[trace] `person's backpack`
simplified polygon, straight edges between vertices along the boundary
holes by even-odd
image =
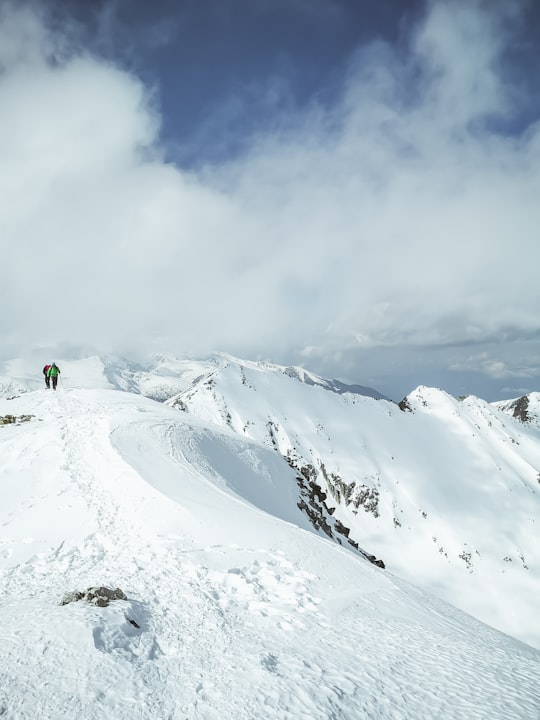
[[[43,374],[46,376],[48,371],[51,366],[48,364],[44,366],[43,370]]]

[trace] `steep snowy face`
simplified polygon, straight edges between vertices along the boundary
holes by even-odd
[[[289,367],[272,366],[277,370],[308,385],[321,387],[333,392],[340,393],[349,393],[361,395],[378,399],[383,399],[391,401],[375,389],[359,385],[348,385],[337,380],[330,380],[322,378],[302,368],[293,366]]]
[[[530,423],[526,426],[497,407],[472,397],[460,401],[437,389],[419,387],[398,405],[354,394],[329,392],[319,384],[307,384],[286,373],[229,361],[169,402],[172,406],[274,449],[298,472],[298,503],[317,528],[347,547],[358,547],[380,560],[393,572],[430,590],[489,623],[532,644],[540,645],[540,624],[536,607],[540,589],[540,549],[537,541],[540,491],[540,431]]]

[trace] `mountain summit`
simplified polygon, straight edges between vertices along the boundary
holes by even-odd
[[[390,402],[308,381],[273,366],[216,356],[201,361],[160,357],[145,366],[113,359],[57,360],[64,385],[50,392],[18,362],[4,368],[0,404],[0,569],[3,651],[0,655],[0,716],[11,719],[42,718],[181,719],[324,718],[537,718],[540,652],[514,638],[535,642],[534,598],[538,596],[537,553],[533,540],[539,448],[538,427],[473,397],[460,401],[434,389],[419,388],[408,397],[405,411]],[[507,623],[506,635],[456,608],[466,606],[492,625]]]

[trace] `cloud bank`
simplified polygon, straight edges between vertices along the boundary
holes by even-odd
[[[3,4],[0,16],[0,222],[2,269],[0,330],[6,346],[18,348],[62,342],[90,344],[117,350],[158,345],[195,352],[217,349],[283,359],[294,356],[337,369],[343,358],[390,348],[451,348],[500,342],[499,355],[512,340],[540,338],[540,284],[537,280],[540,179],[540,123],[514,128],[521,105],[520,89],[508,82],[507,53],[518,41],[524,6],[516,2],[511,14],[504,4],[434,2],[399,50],[379,41],[359,48],[351,59],[339,99],[331,107],[312,101],[307,111],[277,115],[274,132],[258,135],[242,154],[221,164],[188,171],[165,162],[159,139],[160,117],[153,90],[131,73],[78,47],[68,32],[50,31],[46,14]],[[478,356],[477,370],[497,378],[521,376],[524,358],[492,357],[469,350],[445,364],[452,371]]]

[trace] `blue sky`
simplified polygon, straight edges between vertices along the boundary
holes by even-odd
[[[0,292],[4,356],[35,346],[85,345],[109,352],[141,353],[152,349],[194,353],[222,350],[247,357],[302,364],[321,374],[374,387],[397,400],[419,383],[442,387],[457,395],[473,393],[492,400],[540,389],[540,285],[537,281],[540,173],[539,11],[534,2],[470,1],[209,0],[0,2],[0,220],[5,282]]]
[[[206,161],[219,161],[244,148],[251,136],[271,127],[277,115],[300,111],[313,101],[332,104],[342,91],[342,81],[351,57],[360,46],[376,37],[398,45],[420,14],[425,3],[418,1],[382,0],[376,3],[359,0],[162,0],[154,2],[127,0],[91,2],[84,0],[63,0],[52,6],[60,24],[67,17],[77,22],[85,43],[99,53],[125,65],[154,87],[158,95],[162,122],[162,136],[170,158],[184,166],[196,166]]]

